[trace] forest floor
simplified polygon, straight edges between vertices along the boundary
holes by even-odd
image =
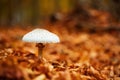
[[[0,31],[0,80],[120,80],[120,31],[114,30],[97,30],[97,31],[93,29],[67,29],[65,26],[56,24],[58,25],[44,27],[46,28],[45,29],[57,34],[60,38],[60,43],[54,44],[46,44],[46,46],[44,49],[43,53],[43,57],[38,57],[37,54],[37,48],[35,47],[35,43],[30,43],[24,42],[21,40],[23,35],[28,32],[35,28],[34,27],[30,28],[20,28],[16,27],[7,29],[8,28],[2,28]]]

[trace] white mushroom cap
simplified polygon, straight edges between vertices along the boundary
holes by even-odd
[[[28,42],[42,43],[56,43],[60,42],[60,41],[59,37],[55,34],[48,31],[49,30],[41,29],[34,29],[34,30],[24,35],[22,39],[23,41]]]

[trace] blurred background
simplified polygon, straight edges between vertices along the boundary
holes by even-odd
[[[40,25],[45,21],[50,20],[51,22],[51,20],[53,21],[57,19],[60,20],[64,20],[63,16],[72,17],[72,16],[77,17],[74,15],[81,16],[85,16],[81,19],[90,18],[92,18],[88,16],[90,16],[94,17],[94,15],[98,17],[98,16],[105,15],[101,17],[103,18],[101,19],[105,19],[106,22],[106,15],[107,17],[108,15],[107,20],[109,19],[109,23],[114,22],[119,22],[120,18],[120,0],[0,0],[0,25],[3,26],[7,26],[22,25],[20,26],[34,25],[32,26]],[[69,19],[74,19],[72,18],[71,18]],[[109,17],[111,18],[108,18]]]

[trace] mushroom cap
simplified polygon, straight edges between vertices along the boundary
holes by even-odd
[[[41,43],[56,43],[60,42],[60,41],[59,37],[55,34],[48,31],[49,30],[42,29],[36,28],[38,29],[35,29],[30,32],[29,32],[23,36],[22,40],[26,42],[30,42]]]

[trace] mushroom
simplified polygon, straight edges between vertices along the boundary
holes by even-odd
[[[38,56],[42,56],[42,53],[44,46],[45,48],[44,44],[47,43],[56,43],[60,42],[60,41],[59,37],[55,34],[47,30],[43,29],[42,29],[36,28],[38,29],[35,29],[30,32],[29,32],[23,36],[22,40],[26,42],[32,42],[36,43],[36,47],[38,47]]]

